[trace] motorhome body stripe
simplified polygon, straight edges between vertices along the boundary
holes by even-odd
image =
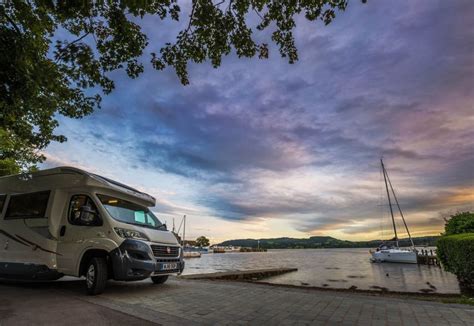
[[[51,253],[52,253],[62,256],[61,254],[53,251],[51,251],[47,249],[45,249],[38,245],[22,237],[17,234],[16,233],[16,237],[17,237],[26,242],[32,245],[37,247],[39,249],[46,252]]]
[[[0,233],[4,235],[12,240],[21,244],[28,247],[30,246],[29,244],[22,241],[16,238],[12,235],[3,230],[0,229]]]

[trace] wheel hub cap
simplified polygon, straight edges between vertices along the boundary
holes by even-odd
[[[95,270],[94,265],[90,265],[87,272],[86,277],[87,286],[89,287],[89,288],[93,286],[95,278]]]

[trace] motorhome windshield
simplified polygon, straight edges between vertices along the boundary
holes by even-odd
[[[159,228],[164,226],[152,212],[148,208],[135,204],[131,202],[109,196],[103,195],[98,194],[97,196],[107,211],[114,219],[124,223],[146,227],[153,228]]]

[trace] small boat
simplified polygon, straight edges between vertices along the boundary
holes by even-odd
[[[390,210],[393,228],[395,237],[389,241],[393,243],[393,244],[382,243],[375,251],[370,250],[371,256],[371,262],[379,262],[408,263],[417,264],[417,253],[409,230],[394,190],[385,167],[382,158],[381,161],[381,166],[384,178],[386,191]],[[392,204],[392,199],[390,195],[391,192],[400,213],[400,215],[405,227],[411,243],[411,248],[399,248],[399,242]]]
[[[200,247],[196,246],[189,246],[187,245],[183,247],[183,257],[186,258],[199,258],[204,253],[208,253],[207,249],[205,248]]]
[[[174,231],[175,230],[174,223],[174,218],[173,220],[173,234],[174,232],[178,239],[179,237],[178,235],[182,225],[183,227],[183,231],[181,240],[181,244],[183,253],[183,258],[200,258],[201,256],[201,250],[202,248],[194,246],[190,246],[190,245],[186,243],[185,239],[186,229],[186,215],[184,215],[180,225],[177,232]]]
[[[224,253],[226,252],[224,247],[214,246],[212,250],[213,250],[213,253]]]
[[[201,253],[197,251],[183,251],[183,257],[186,258],[199,258],[201,257]]]
[[[231,246],[227,246],[224,248],[225,252],[240,252],[240,247]]]

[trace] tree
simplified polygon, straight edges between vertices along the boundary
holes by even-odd
[[[182,17],[181,8],[175,0],[121,1],[117,0],[99,1],[60,1],[42,0],[20,1],[7,0],[0,4],[0,77],[0,173],[5,174],[28,169],[46,158],[40,152],[52,141],[65,142],[66,138],[53,132],[58,125],[57,116],[62,115],[71,118],[82,118],[100,107],[101,95],[108,95],[115,87],[109,73],[115,70],[124,69],[130,78],[135,78],[144,71],[144,61],[149,61],[153,68],[159,70],[172,66],[183,85],[189,83],[187,67],[190,62],[201,63],[209,60],[216,69],[220,65],[222,58],[234,51],[238,57],[250,57],[269,58],[269,43],[255,41],[255,31],[271,30],[271,40],[277,45],[280,55],[292,63],[299,59],[292,32],[296,25],[295,17],[303,14],[310,22],[319,19],[328,25],[335,17],[335,12],[346,8],[348,0],[320,0],[316,1],[300,0],[193,0],[187,22],[176,36],[176,42],[166,44],[160,48],[150,45],[138,22],[146,16],[153,16],[162,21],[168,19],[179,21]]]
[[[474,212],[465,211],[467,212],[459,212],[453,215],[448,219],[446,220],[445,229],[445,235],[451,235],[465,233],[474,233]]]
[[[201,236],[196,239],[196,245],[200,247],[206,247],[210,245],[210,243],[209,239],[204,236]]]

